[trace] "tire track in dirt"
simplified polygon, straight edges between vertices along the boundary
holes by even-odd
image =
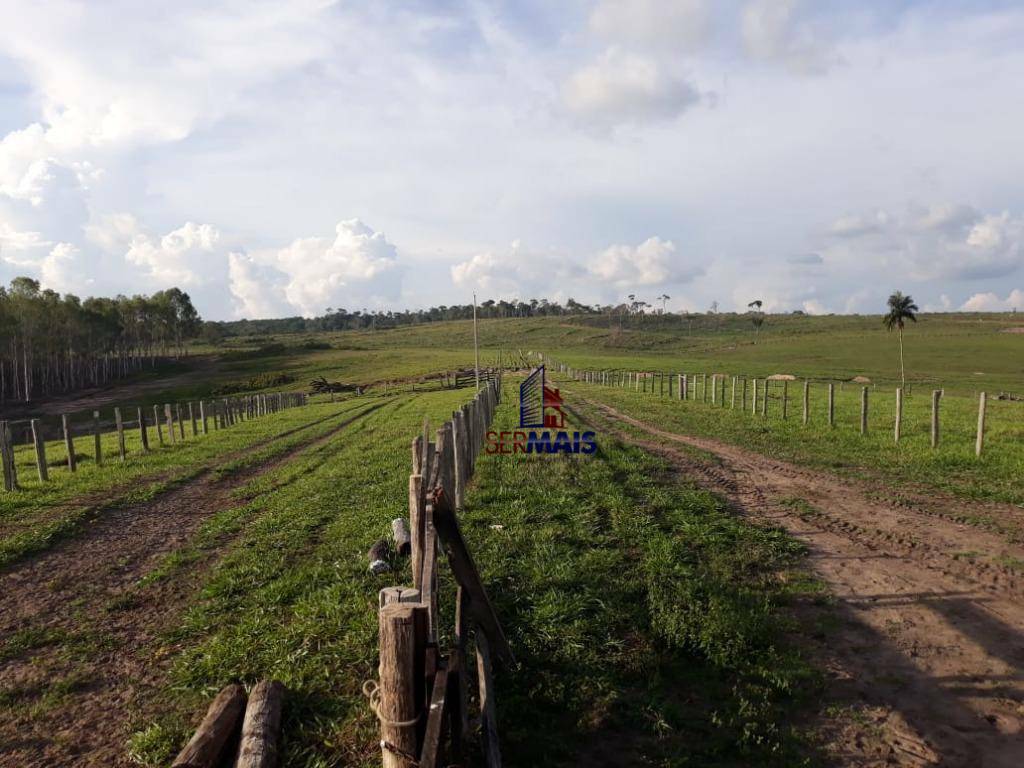
[[[828,586],[837,603],[829,609],[805,605],[797,610],[808,629],[807,647],[827,671],[829,698],[852,715],[828,718],[823,725],[826,752],[841,766],[971,766],[975,768],[1007,768],[1024,765],[1024,615],[1018,579],[990,562],[974,563],[953,557],[953,552],[974,551],[1020,556],[1020,546],[994,533],[954,521],[973,512],[972,503],[958,500],[945,517],[919,511],[913,503],[898,507],[852,483],[712,440],[667,432],[596,401],[583,401],[607,433],[668,458],[703,487],[723,496],[737,511],[755,520],[782,526],[808,546],[810,567]],[[643,433],[641,438],[622,428],[623,423]],[[712,455],[705,461],[697,451]]]
[[[17,570],[0,576],[0,639],[21,635],[54,639],[0,662],[0,690],[31,698],[65,675],[78,682],[69,699],[39,716],[14,711],[0,722],[0,766],[127,765],[124,746],[126,711],[137,707],[173,649],[160,649],[160,659],[139,659],[141,653],[185,606],[217,552],[206,553],[205,562],[134,591],[140,579],[161,563],[163,557],[187,543],[202,523],[221,509],[247,503],[232,496],[243,484],[328,444],[342,431],[376,411],[399,401],[384,401],[352,414],[346,411],[283,433],[263,445],[339,416],[342,421],[317,438],[224,478],[211,469],[152,500],[115,509],[86,533],[26,561]],[[75,643],[87,646],[85,658],[74,658]],[[130,596],[132,605],[112,608],[124,596]]]

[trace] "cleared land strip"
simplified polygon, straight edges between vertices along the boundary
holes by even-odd
[[[809,547],[811,568],[828,586],[837,603],[838,626],[812,632],[807,642],[829,671],[829,695],[855,713],[826,725],[828,746],[838,765],[977,765],[998,768],[1024,765],[1024,608],[1019,601],[1020,581],[990,561],[1021,558],[1021,546],[996,533],[955,522],[956,517],[971,516],[971,502],[955,501],[959,508],[946,515],[923,512],[914,505],[896,506],[863,487],[712,440],[667,432],[601,403],[586,400],[588,412],[600,414],[600,428],[669,458],[704,487],[726,497],[741,514],[783,526]],[[808,622],[823,621],[818,609],[808,607]],[[713,455],[707,461],[691,448]]]
[[[394,401],[382,401],[358,412],[337,414],[279,435],[277,439],[339,416],[343,420],[320,436],[226,476],[211,469],[150,501],[112,509],[84,534],[25,562],[0,577],[0,638],[7,640],[0,656],[0,693],[18,696],[68,683],[75,694],[51,709],[34,712],[25,707],[0,724],[0,765],[109,765],[123,759],[124,745],[111,736],[123,729],[123,703],[132,699],[135,682],[146,677],[146,665],[138,657],[138,651],[153,640],[155,631],[188,600],[191,592],[176,578],[155,581],[141,594],[133,594],[133,588],[168,555],[186,544],[202,523],[220,510],[243,502],[233,496],[244,484],[332,441],[342,430]],[[138,600],[129,610],[117,610],[117,600]],[[76,753],[90,755],[87,761],[74,757]],[[183,577],[195,579],[194,567]]]

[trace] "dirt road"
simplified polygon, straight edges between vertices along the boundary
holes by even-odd
[[[915,495],[839,479],[826,473],[791,465],[722,442],[666,432],[598,402],[586,401],[586,416],[622,439],[666,456],[704,487],[726,498],[738,511],[754,519],[782,526],[808,546],[810,567],[827,585],[837,604],[827,609],[837,626],[807,636],[808,649],[828,671],[829,716],[823,726],[826,751],[839,766],[970,766],[974,768],[1018,768],[1024,765],[1024,580],[1013,565],[1024,561],[1021,532],[1024,509],[926,495]],[[804,615],[808,626],[823,617]],[[965,520],[984,521],[985,527],[966,524]],[[826,609],[806,607],[805,614]]]
[[[230,542],[223,541],[168,577],[147,583],[140,581],[161,564],[163,557],[188,543],[202,523],[221,510],[246,504],[236,493],[248,481],[332,441],[345,428],[386,404],[382,403],[358,411],[314,419],[249,449],[265,446],[332,419],[338,422],[324,434],[238,473],[223,476],[211,470],[147,502],[108,509],[89,530],[37,556],[18,563],[0,577],[0,637],[8,642],[0,659],[0,711],[0,766],[26,768],[128,765],[125,746],[133,717],[153,698],[174,649],[161,646],[160,635],[191,602],[207,568]],[[25,649],[10,649],[13,638],[22,638]],[[238,454],[226,454],[223,462]]]

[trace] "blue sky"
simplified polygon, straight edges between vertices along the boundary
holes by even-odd
[[[541,297],[612,303],[632,293],[650,300],[667,292],[669,309],[743,308],[757,297],[772,311],[879,312],[890,289],[901,288],[929,309],[1024,309],[1024,152],[1024,8],[1019,3],[649,0],[310,2],[3,3],[0,31],[0,280],[31,274],[53,289],[80,295],[149,292],[175,284],[190,292],[205,317],[221,318],[320,313],[328,307],[387,308],[465,302],[473,291],[490,298]]]

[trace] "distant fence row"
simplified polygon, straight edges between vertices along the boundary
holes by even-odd
[[[213,430],[227,429],[237,423],[286,409],[306,405],[309,399],[304,393],[280,392],[219,399],[178,402],[152,406],[114,407],[105,421],[101,409],[93,410],[89,422],[75,424],[70,413],[59,417],[30,419],[14,421],[0,421],[0,456],[5,491],[19,490],[17,465],[15,459],[15,446],[26,442],[34,447],[36,469],[39,481],[45,483],[50,480],[50,470],[65,464],[70,473],[76,472],[80,458],[91,459],[97,466],[104,463],[103,434],[116,434],[117,456],[122,463],[129,459],[126,434],[137,429],[139,437],[139,453],[149,453],[152,447],[150,433],[152,429],[158,446],[185,442],[187,433],[193,438],[209,433],[211,421]],[[46,434],[54,434],[63,439],[66,457],[60,464],[54,465],[47,460]],[[74,440],[83,437],[92,437],[91,455],[78,453]],[[134,418],[124,418],[134,411]]]
[[[581,382],[658,395],[682,401],[699,401],[710,406],[743,411],[766,418],[770,415],[786,420],[799,414],[802,424],[807,425],[811,418],[811,400],[824,394],[826,423],[830,427],[836,427],[837,386],[835,381],[818,382],[785,377],[749,378],[745,376],[716,373],[578,369],[547,357],[547,366],[555,366],[559,372]],[[976,427],[973,431],[975,455],[980,457],[984,451],[991,398],[985,391],[978,394]],[[939,447],[942,434],[942,411],[943,389],[931,391],[928,428],[930,445],[933,449]],[[905,435],[906,424],[905,411],[908,396],[902,387],[895,387],[891,426],[894,441],[898,443]],[[867,435],[870,425],[872,387],[856,383],[859,389],[859,419],[856,425],[861,434]]]
[[[469,709],[473,697],[478,708],[480,748],[488,768],[501,766],[495,702],[492,661],[513,662],[511,649],[462,535],[456,516],[502,394],[500,373],[483,385],[472,402],[462,407],[431,436],[427,424],[412,444],[412,473],[409,479],[409,521],[400,518],[392,523],[397,551],[411,556],[412,586],[382,588],[379,598],[379,678],[364,687],[380,723],[382,762],[385,768],[425,768],[466,763],[466,752],[472,744]],[[452,634],[439,631],[438,551],[443,548],[457,587],[454,605],[445,612],[455,618]],[[471,636],[475,647],[476,697],[470,695],[471,671],[468,662]],[[384,563],[383,540],[370,551],[371,569]],[[443,653],[439,644],[448,637],[452,645]]]

